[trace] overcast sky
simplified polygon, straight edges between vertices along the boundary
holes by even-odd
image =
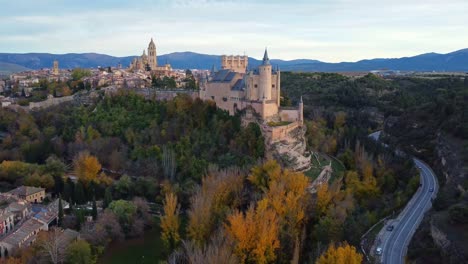
[[[266,45],[269,50],[270,58],[285,59],[307,58],[330,62],[353,61],[370,58],[384,58],[410,56],[428,52],[446,53],[468,47],[468,0],[395,0],[391,1],[351,0],[183,0],[101,0],[97,1],[81,0],[0,0],[0,52],[17,53],[36,52],[61,53],[72,53],[95,52],[118,56],[138,55],[146,48],[151,37],[156,41],[158,55],[179,51],[190,51],[209,54],[246,54],[260,59]]]

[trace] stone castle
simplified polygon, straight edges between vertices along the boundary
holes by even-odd
[[[156,75],[168,75],[172,70],[171,65],[167,63],[161,66],[158,66],[156,46],[152,37],[147,49],[147,55],[145,50],[143,50],[143,54],[139,57],[134,58],[130,65],[129,69],[135,71],[147,71],[151,72]]]
[[[285,165],[295,170],[305,170],[310,168],[310,157],[306,157],[305,128],[303,124],[303,104],[301,99],[297,107],[280,107],[281,89],[280,79],[281,75],[279,68],[273,69],[266,49],[260,66],[248,71],[248,56],[221,56],[221,71],[213,70],[209,76],[200,80],[200,99],[214,101],[219,108],[226,110],[232,115],[242,111],[245,112],[243,116],[243,123],[255,122],[259,125],[265,138],[267,148],[267,158],[274,158],[280,160]]]
[[[211,100],[216,102],[217,106],[234,114],[239,111],[249,108],[255,111],[264,121],[285,122],[296,122],[302,124],[303,120],[303,106],[301,101],[297,108],[285,108],[280,106],[280,72],[279,68],[273,69],[269,59],[267,50],[265,50],[264,56],[261,65],[250,71],[247,70],[248,60],[248,56],[221,56],[221,63],[222,69],[218,71],[213,71],[209,77],[205,78],[200,81],[200,97],[205,100]]]

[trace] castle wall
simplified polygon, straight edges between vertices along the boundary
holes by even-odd
[[[268,101],[264,104],[261,102],[248,102],[246,106],[244,108],[248,105],[252,106],[256,112],[262,116],[263,119],[268,118],[277,114],[278,112],[278,107],[274,101]]]
[[[287,137],[288,134],[295,129],[301,125],[297,122],[294,122],[290,124],[285,126],[271,127],[271,129],[269,132],[268,130],[270,142],[280,141],[281,140]]]
[[[231,101],[230,103],[231,87],[231,83],[209,83],[206,88],[205,95],[205,100],[211,100],[215,102],[218,107],[229,111],[232,115],[233,113],[233,105]]]
[[[54,98],[49,98],[43,101],[39,102],[30,102],[29,107],[30,110],[44,108],[50,107],[51,106],[60,104],[64,102],[72,101],[74,98],[74,96],[72,94],[71,96],[67,96]]]
[[[300,121],[299,110],[297,109],[281,109],[280,107],[279,111],[279,115],[281,119],[281,121]]]

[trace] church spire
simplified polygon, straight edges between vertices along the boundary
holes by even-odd
[[[265,48],[265,50],[263,60],[262,65],[270,65],[270,62],[268,56],[267,48]]]

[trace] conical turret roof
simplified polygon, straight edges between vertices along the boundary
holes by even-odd
[[[262,65],[270,65],[270,61],[268,55],[267,48],[265,48],[264,56],[263,58]]]

